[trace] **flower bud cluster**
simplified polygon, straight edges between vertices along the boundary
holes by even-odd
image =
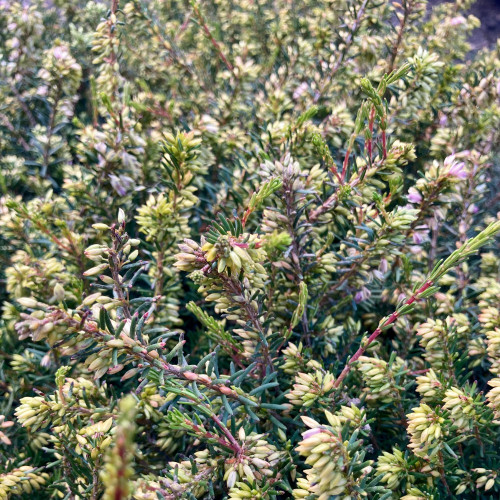
[[[114,437],[114,446],[107,449],[105,466],[101,473],[101,479],[105,487],[103,498],[105,500],[112,500],[122,496],[126,497],[131,495],[131,480],[134,474],[133,468],[131,464],[135,446],[133,440],[135,429],[134,415],[135,411],[135,401],[134,396],[130,395],[121,400],[119,409],[120,413],[119,422]],[[111,424],[105,423],[100,426],[102,430],[109,428]]]
[[[444,321],[439,319],[435,320],[431,319],[421,324],[417,328],[417,333],[421,345],[425,350],[425,358],[434,370],[440,370],[449,363],[453,359],[453,355],[450,351],[450,346],[464,335],[468,331],[469,325],[467,320],[464,324],[460,324],[461,318],[456,318],[448,316]]]
[[[284,459],[284,454],[266,440],[264,435],[260,434],[251,433],[247,435],[242,427],[240,429],[238,437],[241,444],[241,454],[234,458],[226,459],[224,466],[224,479],[227,483],[228,488],[232,488],[239,482],[243,481],[251,484],[256,480],[260,481],[273,475],[280,462]]]
[[[299,483],[300,488],[294,491],[294,498],[307,498],[306,492],[311,493],[321,500],[326,500],[332,496],[348,496],[358,481],[371,471],[371,461],[364,462],[357,476],[346,473],[349,469],[353,470],[357,461],[363,458],[354,451],[353,445],[342,437],[340,420],[332,413],[324,412],[330,426],[323,426],[309,417],[302,417],[303,422],[310,428],[302,434],[302,440],[296,449],[302,456],[306,457],[305,463],[312,468],[305,470],[306,478]]]
[[[20,496],[24,494],[31,494],[45,486],[49,478],[49,474],[42,472],[37,472],[34,468],[27,465],[24,465],[13,469],[0,475],[0,499],[6,500],[12,496]]]
[[[332,391],[334,382],[334,377],[332,373],[317,369],[312,373],[299,372],[295,377],[295,383],[293,384],[293,388],[286,396],[294,406],[299,406],[310,407],[320,398],[327,395]]]
[[[81,67],[71,55],[69,45],[62,43],[46,51],[43,62],[43,67],[39,72],[38,76],[44,80],[48,86],[54,85],[60,81],[62,87],[61,91],[68,96],[72,97],[78,88],[82,75],[82,71]]]
[[[392,401],[397,398],[400,390],[397,386],[395,379],[404,371],[404,362],[401,358],[397,358],[390,366],[386,361],[379,359],[365,356],[361,356],[358,361],[358,365],[357,369],[361,372],[364,384],[366,385],[366,393],[367,401],[387,403]]]
[[[320,370],[321,366],[319,362],[311,359],[310,361],[303,353],[303,344],[300,342],[298,346],[291,342],[289,342],[286,348],[282,351],[285,361],[282,368],[285,373],[293,375],[299,370],[306,371],[306,368],[312,370]]]
[[[413,408],[412,412],[407,415],[408,421],[408,426],[407,431],[410,437],[410,441],[409,448],[418,456],[428,456],[433,454],[442,447],[443,439],[443,426],[445,419],[440,414],[439,410],[435,410],[423,402],[419,407]]]
[[[377,461],[377,467],[376,469],[378,474],[382,474],[383,476],[381,481],[391,490],[395,490],[404,479],[408,480],[411,467],[403,452],[397,448],[393,448],[392,453],[384,451]]]
[[[444,392],[445,388],[442,383],[438,378],[437,375],[433,369],[429,369],[424,375],[419,376],[416,378],[417,386],[416,390],[419,392],[424,402],[435,401],[441,401],[444,396]]]
[[[444,404],[443,408],[450,412],[453,425],[457,427],[459,431],[466,431],[471,429],[477,418],[474,399],[471,395],[467,395],[464,391],[456,387],[452,387],[445,392]]]

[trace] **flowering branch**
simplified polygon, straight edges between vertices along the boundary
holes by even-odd
[[[454,252],[443,262],[438,263],[427,279],[414,291],[410,297],[403,301],[393,313],[388,317],[383,319],[377,327],[363,344],[349,360],[334,383],[334,387],[338,388],[349,372],[354,362],[365,353],[369,346],[376,340],[378,336],[400,317],[410,312],[414,303],[420,299],[427,298],[435,294],[440,289],[435,285],[444,274],[451,268],[462,262],[482,246],[488,243],[495,234],[500,231],[500,220],[491,224],[474,238],[470,239],[459,249]]]

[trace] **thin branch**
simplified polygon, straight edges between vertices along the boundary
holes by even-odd
[[[364,0],[364,1],[360,8],[352,25],[349,33],[344,43],[343,49],[340,53],[338,58],[328,76],[319,84],[319,88],[314,100],[314,102],[317,102],[324,92],[328,84],[332,81],[334,76],[341,67],[348,52],[352,44],[355,35],[361,24],[364,14],[370,0]]]
[[[403,5],[404,12],[400,20],[397,38],[393,45],[391,52],[388,70],[389,75],[393,71],[398,53],[403,37],[404,30],[409,16],[411,12],[414,3],[410,0],[404,0]]]
[[[385,328],[395,322],[401,313],[396,310],[375,330],[372,333],[364,344],[356,352],[345,365],[344,368],[339,376],[335,381],[334,388],[338,387],[350,371],[353,363],[359,359],[359,357],[363,355],[371,344],[375,341]],[[404,302],[404,306],[408,306],[414,303],[418,299],[420,295],[433,285],[432,281],[428,280]]]
[[[225,65],[230,72],[236,77],[234,70],[234,66],[230,63],[228,59],[225,55],[220,45],[214,37],[203,16],[199,8],[197,3],[193,1],[192,3],[193,11],[206,36],[212,44],[216,51],[219,57]]]

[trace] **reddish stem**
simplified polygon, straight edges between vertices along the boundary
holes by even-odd
[[[351,145],[349,145],[347,149],[343,164],[342,172],[340,180],[341,185],[342,184],[344,184],[344,182],[347,170],[349,159],[351,151]]]
[[[334,388],[337,388],[350,371],[353,363],[359,359],[382,332],[385,327],[394,323],[399,316],[399,311],[395,311],[371,334],[364,345],[360,347],[347,363],[339,376],[334,383]],[[413,293],[411,297],[407,299],[404,305],[409,305],[413,304],[420,294],[426,291],[429,287],[433,285],[433,281],[426,281],[417,291]]]
[[[231,444],[231,447],[236,454],[239,455],[241,454],[242,450],[239,444],[233,436],[229,430],[220,420],[217,416],[218,415],[213,414],[212,417],[215,423],[216,423],[227,438]]]
[[[194,4],[193,10],[206,36],[209,40],[215,49],[220,58],[230,72],[235,76],[234,68],[225,55],[219,43],[214,37],[211,32],[198,6]]]
[[[245,227],[246,223],[248,218],[252,212],[253,211],[249,208],[247,208],[242,218],[241,223],[242,221],[242,226]]]

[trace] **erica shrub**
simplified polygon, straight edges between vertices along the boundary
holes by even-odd
[[[34,0],[28,3],[0,1],[0,440],[0,498],[45,499],[377,499],[498,498],[500,490],[500,259],[494,235],[499,232],[499,46],[470,54],[467,39],[479,20],[466,13],[471,1],[443,3],[431,9],[425,1],[377,2],[370,0],[63,1]]]

